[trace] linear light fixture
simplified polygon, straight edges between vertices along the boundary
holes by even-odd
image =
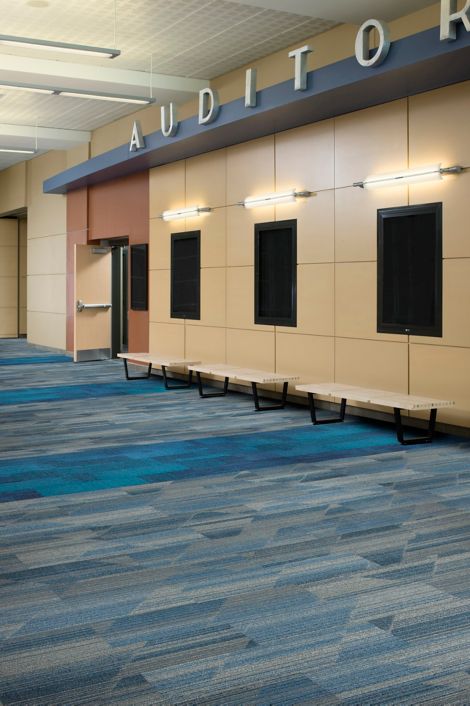
[[[356,182],[352,185],[361,188],[372,188],[404,184],[425,182],[439,180],[446,174],[457,174],[462,171],[462,167],[458,165],[450,167],[444,168],[439,164],[432,165],[386,174],[368,176],[364,181]]]
[[[298,198],[310,197],[313,193],[309,191],[296,191],[295,188],[287,191],[267,194],[253,197],[247,197],[241,202],[238,203],[246,208],[252,208],[266,206],[273,204],[294,202]]]
[[[65,90],[61,89],[57,89],[52,93],[59,95],[70,97],[91,99],[134,104],[142,104],[142,105],[154,103],[156,99],[148,97],[148,98],[133,96],[106,94],[95,92],[85,92],[77,90],[67,89]]]
[[[161,218],[166,221],[199,216],[204,213],[210,213],[212,208],[195,206],[181,209],[164,211],[161,215]]]
[[[103,58],[115,58],[121,54],[120,50],[68,43],[60,42],[49,40],[37,39],[0,34],[0,45],[46,50],[47,51],[55,51],[63,53],[71,53],[81,55],[93,56]]]
[[[10,90],[19,90],[36,93],[43,94],[48,94],[50,95],[54,93],[54,89],[45,88],[32,86],[25,84],[14,84],[2,82],[0,85],[0,90],[5,89]]]
[[[0,147],[0,153],[4,153],[23,154],[35,154],[36,150],[32,149],[10,148],[4,148]]]

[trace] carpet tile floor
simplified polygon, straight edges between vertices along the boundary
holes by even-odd
[[[392,425],[348,418],[344,424],[313,428],[305,408],[290,405],[281,412],[256,414],[250,397],[232,392],[226,399],[200,400],[195,389],[167,392],[159,379],[125,383],[120,362],[78,364],[20,341],[0,340],[0,706],[188,706],[193,705],[224,706],[461,706],[470,705],[470,443],[464,439],[439,434],[434,444],[407,448],[397,445]]]

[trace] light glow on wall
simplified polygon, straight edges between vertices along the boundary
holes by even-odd
[[[293,202],[300,197],[304,198],[312,195],[312,192],[308,191],[297,191],[294,189],[283,192],[271,193],[258,196],[244,198],[246,199],[238,205],[242,205],[246,208],[253,208],[266,206],[274,204],[287,203]]]
[[[166,210],[161,214],[161,218],[166,221],[194,217],[209,213],[211,209],[207,207],[194,206],[192,207],[185,208],[174,210]]]
[[[442,180],[444,174],[460,173],[463,168],[457,165],[452,167],[444,168],[439,164],[435,164],[422,167],[390,173],[369,176],[361,182],[356,182],[352,185],[362,188],[376,188],[380,187],[414,183],[419,183]]]

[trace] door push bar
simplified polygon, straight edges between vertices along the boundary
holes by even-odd
[[[110,309],[112,305],[108,303],[108,304],[103,303],[95,304],[86,304],[81,300],[77,300],[76,304],[76,308],[77,312],[81,312],[86,309],[102,309],[106,310]]]

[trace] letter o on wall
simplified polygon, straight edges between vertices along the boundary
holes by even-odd
[[[382,20],[369,19],[361,26],[358,32],[355,43],[355,52],[357,61],[361,66],[366,67],[379,66],[386,58],[390,49],[390,33],[387,25]],[[372,30],[377,30],[379,37],[379,47],[370,58],[369,39],[369,35]]]

